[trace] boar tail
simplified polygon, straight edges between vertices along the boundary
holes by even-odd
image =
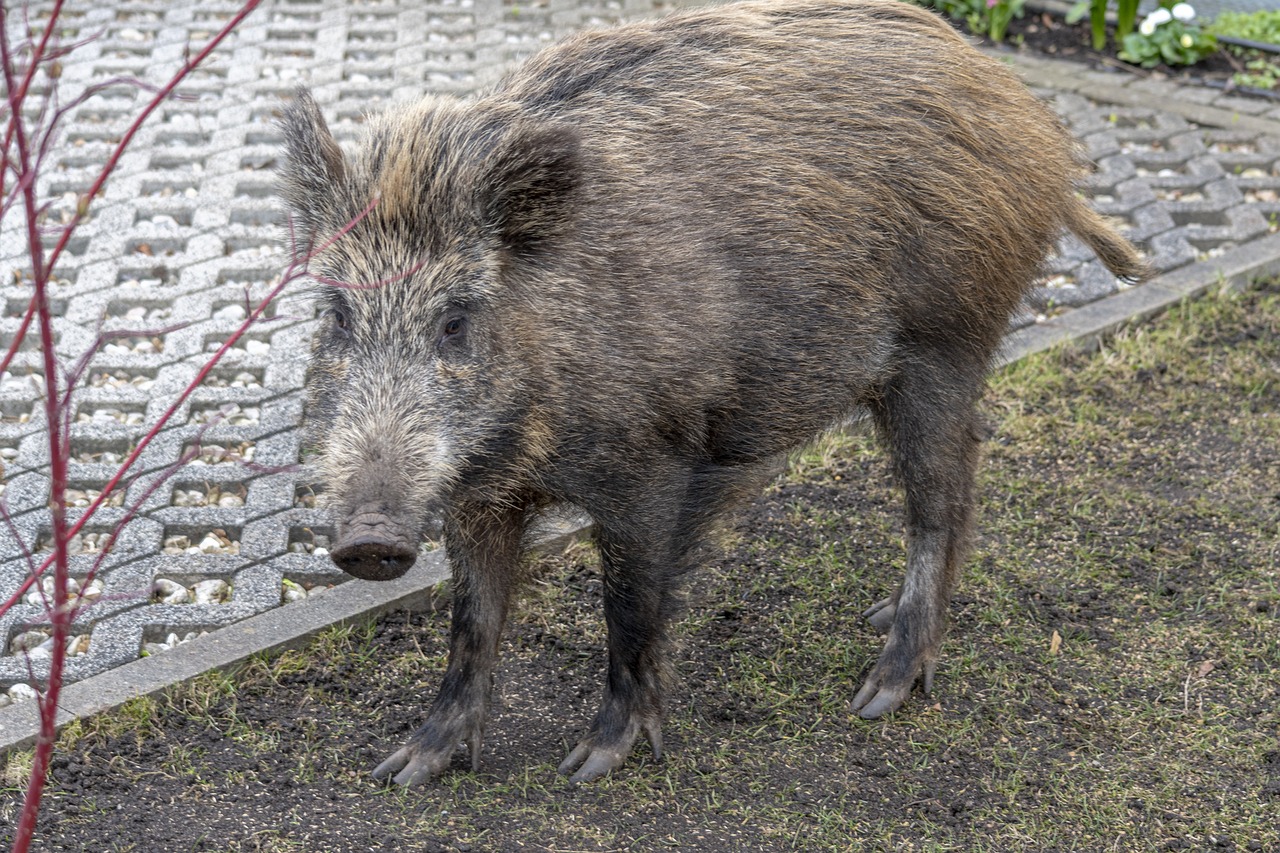
[[[1067,218],[1066,226],[1091,248],[1107,268],[1120,279],[1131,284],[1150,278],[1154,273],[1153,269],[1129,241],[1119,234],[1107,221],[1084,202],[1077,198]]]

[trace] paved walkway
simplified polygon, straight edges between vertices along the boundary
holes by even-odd
[[[54,298],[59,353],[68,364],[91,347],[95,326],[136,331],[94,355],[71,429],[71,487],[83,501],[93,497],[133,445],[243,317],[245,300],[263,295],[284,265],[272,174],[280,154],[276,109],[298,83],[310,84],[340,140],[355,138],[364,114],[433,91],[465,95],[510,63],[570,29],[651,13],[665,4],[642,0],[611,2],[463,0],[292,0],[265,4],[183,89],[191,97],[165,105],[137,138],[64,262]],[[405,579],[387,585],[345,580],[324,553],[330,531],[303,469],[286,469],[299,461],[300,387],[313,313],[308,303],[294,291],[226,359],[144,454],[122,502],[141,505],[140,516],[116,538],[101,575],[101,598],[76,624],[65,706],[70,714],[89,710],[299,638],[335,620],[425,599],[425,588],[446,574],[442,559],[426,558]],[[1016,65],[1041,95],[1050,99],[1100,167],[1083,189],[1097,207],[1121,220],[1165,275],[1127,292],[1077,243],[1068,239],[1019,318],[1009,350],[1014,356],[1058,340],[1096,333],[1200,289],[1280,266],[1280,104],[1043,61],[1017,60]],[[60,84],[65,92],[123,75],[160,80],[237,9],[235,2],[131,0],[69,14],[65,39],[103,33],[67,58]],[[0,380],[0,452],[3,495],[25,544],[46,550],[48,488],[37,353],[29,346]],[[146,96],[124,85],[72,111],[39,189],[58,213],[74,202]],[[25,602],[0,619],[0,695],[28,678],[27,662],[14,643],[39,646],[40,605]],[[0,347],[10,341],[30,292],[14,283],[23,266],[19,223],[11,216],[0,232]],[[116,503],[97,514],[78,543],[71,570],[82,579],[124,507]],[[28,574],[18,541],[0,532],[0,597],[7,597]],[[0,748],[31,736],[33,702],[0,709]],[[227,417],[203,432],[203,454],[148,497],[148,490],[220,412]],[[164,602],[150,593],[161,580]]]

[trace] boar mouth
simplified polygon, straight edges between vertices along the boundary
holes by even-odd
[[[338,540],[330,552],[331,559],[342,570],[357,578],[376,581],[392,580],[403,576],[416,561],[418,537],[408,528],[382,512],[366,511],[355,515],[340,528]]]

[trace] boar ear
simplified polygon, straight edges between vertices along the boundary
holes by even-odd
[[[299,88],[294,99],[284,110],[281,125],[285,138],[287,158],[282,174],[282,192],[301,231],[299,241],[305,242],[317,236],[323,229],[334,227],[322,213],[332,207],[338,185],[345,179],[346,167],[342,152],[329,130],[318,106],[306,88]]]
[[[561,234],[567,229],[573,210],[580,172],[580,146],[577,132],[569,127],[541,125],[521,128],[507,135],[490,156],[478,188],[479,213],[484,227],[497,236],[507,249],[524,254],[536,251],[544,242]]]

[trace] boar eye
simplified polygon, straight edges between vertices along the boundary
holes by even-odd
[[[333,307],[330,310],[334,325],[338,330],[344,334],[349,333],[349,319],[346,311],[338,307]]]
[[[448,343],[460,341],[465,332],[466,322],[464,317],[459,316],[450,318],[442,325],[438,345],[443,346]]]

